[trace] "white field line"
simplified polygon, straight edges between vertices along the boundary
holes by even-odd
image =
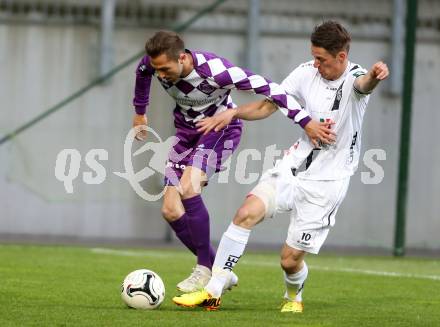
[[[331,267],[315,265],[308,265],[309,268],[314,270],[323,271],[337,272],[354,273],[361,274],[382,276],[395,277],[413,278],[420,279],[426,279],[440,281],[440,275],[433,275],[415,274],[396,272],[389,272],[383,271],[369,270],[353,268],[343,268]],[[268,262],[254,260],[250,261],[244,259],[241,263],[258,266],[279,266],[279,264]]]
[[[411,274],[409,273],[392,272],[380,271],[351,268],[336,268],[313,266],[311,266],[311,269],[321,270],[328,271],[335,271],[351,273],[357,273],[362,274],[382,276],[397,277],[413,278],[420,279],[427,279],[431,280],[440,281],[440,276],[438,275]]]
[[[393,277],[424,279],[440,281],[440,275],[411,274],[410,273],[392,272],[351,268],[341,268],[324,266],[314,265],[309,265],[310,269],[321,271],[339,272],[359,274]],[[163,253],[156,251],[130,251],[100,248],[93,248],[89,250],[93,253],[122,256],[145,257],[167,258],[176,257],[176,253]],[[279,263],[270,262],[259,260],[245,260],[240,261],[241,264],[256,266],[275,267],[279,267]]]
[[[114,249],[98,248],[93,248],[89,250],[93,253],[100,254],[114,255],[121,256],[143,257],[169,258],[175,256],[175,254],[159,252],[157,251],[134,251],[118,250]]]

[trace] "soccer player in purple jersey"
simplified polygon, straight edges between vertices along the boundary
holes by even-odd
[[[215,256],[215,252],[210,243],[210,234],[209,215],[201,196],[202,187],[206,185],[209,177],[220,170],[221,165],[238,146],[242,130],[242,122],[238,119],[234,119],[221,131],[211,131],[205,135],[197,130],[196,124],[202,119],[236,107],[230,96],[231,89],[236,89],[266,96],[268,100],[276,104],[286,116],[302,127],[311,139],[318,139],[325,143],[333,142],[332,133],[327,124],[319,123],[311,119],[308,113],[304,111],[294,98],[286,94],[280,86],[261,76],[231,64],[228,60],[207,52],[187,50],[183,41],[177,33],[166,31],[158,31],[145,45],[147,55],[143,57],[137,68],[134,101],[135,113],[133,125],[138,131],[136,138],[143,141],[147,132],[140,127],[147,125],[146,109],[149,103],[149,93],[152,76],[156,77],[169,95],[175,100],[174,119],[177,140],[171,148],[165,170],[165,191],[162,210],[162,214],[182,243],[197,256],[197,264],[190,276],[178,284],[177,288],[183,292],[192,292],[206,286],[211,276],[211,269]],[[237,276],[232,275],[225,288],[229,288],[238,282]]]

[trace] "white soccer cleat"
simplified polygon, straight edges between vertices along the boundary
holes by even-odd
[[[203,289],[208,283],[211,277],[211,270],[206,267],[201,265],[197,265],[193,270],[192,274],[189,277],[177,284],[177,289],[182,292],[187,293],[199,291]]]
[[[228,290],[232,290],[232,288],[238,285],[238,277],[235,273],[231,271],[230,276],[230,277],[224,286],[222,294],[223,294]]]

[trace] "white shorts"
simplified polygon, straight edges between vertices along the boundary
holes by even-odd
[[[265,218],[274,217],[277,212],[291,212],[291,218],[286,243],[290,247],[305,251],[310,253],[317,254],[327,237],[329,230],[335,223],[335,217],[339,207],[345,197],[348,188],[350,177],[339,180],[319,181],[302,179],[295,177],[289,169],[272,169],[263,174],[258,185],[249,193],[258,197],[262,200],[266,208]]]

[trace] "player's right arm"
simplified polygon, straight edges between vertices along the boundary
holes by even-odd
[[[323,125],[317,122],[313,121],[307,111],[302,108],[295,98],[280,85],[272,82],[264,77],[243,69],[232,64],[224,58],[217,58],[222,64],[217,67],[219,72],[225,68],[227,70],[213,76],[214,81],[222,88],[231,89],[235,89],[266,96],[275,108],[280,110],[285,116],[301,126],[314,144],[316,144],[320,141],[326,144],[330,144],[334,142],[334,133],[328,125]],[[242,119],[253,120],[265,118],[273,112],[269,110],[257,110],[253,104],[246,109],[239,108],[234,115],[241,115]],[[222,128],[215,127],[215,131]],[[204,133],[209,132],[206,128]],[[256,113],[250,113],[256,110]],[[208,121],[212,119],[207,118]]]
[[[145,140],[147,135],[146,127],[148,122],[146,114],[147,108],[149,104],[149,96],[151,84],[151,80],[154,73],[154,70],[150,64],[150,59],[148,56],[144,56],[137,66],[136,75],[135,87],[134,92],[133,105],[135,109],[135,113],[133,119],[133,126],[136,130],[136,140]]]
[[[241,106],[237,108],[229,109],[219,114],[204,119],[197,123],[198,131],[207,134],[213,129],[217,132],[230,124],[232,120],[237,118],[247,120],[258,120],[266,118],[275,112],[279,107],[271,101],[267,99],[265,100],[252,102]],[[335,141],[334,132],[330,130],[329,123],[317,122],[312,119],[305,125],[304,130],[311,140],[315,147],[318,147],[320,141],[330,144]]]
[[[241,106],[234,110],[235,111],[234,118],[238,118],[246,120],[257,120],[266,118],[276,111],[278,107],[275,103],[268,99],[265,100],[251,103]],[[315,147],[319,147],[319,141],[323,142],[327,144],[331,144],[335,142],[335,133],[330,128],[334,123],[317,122],[311,118],[304,126],[304,130],[307,135]],[[217,131],[222,129],[218,127],[214,129]]]
[[[148,122],[147,116],[145,114],[141,115],[140,115],[136,113],[135,114],[133,118],[133,125],[132,125],[135,130],[136,134],[135,135],[135,139],[139,141],[143,141],[146,140],[147,135],[147,131],[146,129]]]

